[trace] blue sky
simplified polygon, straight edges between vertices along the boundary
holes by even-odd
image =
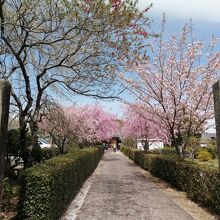
[[[146,0],[139,0],[139,8],[143,9],[149,5],[151,1],[154,5],[148,13],[149,18],[153,21],[151,26],[154,31],[159,31],[162,17],[164,12],[166,16],[166,37],[173,33],[177,35],[185,23],[189,22],[189,19],[192,19],[192,23],[194,24],[195,35],[198,39],[206,41],[208,43],[210,38],[212,34],[220,38],[220,0],[171,0],[154,0],[150,1]],[[98,101],[93,99],[82,97],[76,97],[75,100],[78,104],[99,103],[111,112],[120,116],[122,115],[122,111],[120,103],[116,101],[108,102]],[[122,95],[126,98],[131,98],[126,94]],[[219,48],[220,50],[220,44],[218,44]]]
[[[168,35],[172,33],[178,33],[183,25],[189,21],[191,18],[195,28],[195,35],[201,40],[208,41],[213,33],[216,37],[220,37],[220,32],[219,28],[220,24],[220,1],[218,0],[177,0],[179,1],[171,0],[150,0],[153,4],[152,8],[149,12],[149,17],[153,20],[152,27],[158,30],[163,12],[166,16],[167,26],[166,30]],[[144,6],[148,1],[144,0],[140,0],[139,8],[144,8]]]

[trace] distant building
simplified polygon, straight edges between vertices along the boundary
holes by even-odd
[[[149,150],[158,149],[162,149],[164,146],[164,142],[162,140],[154,139],[148,139],[149,145]],[[137,139],[137,149],[140,150],[144,150],[143,143],[142,145],[143,139]]]
[[[114,136],[110,139],[110,143],[111,147],[115,147],[114,146],[118,149],[119,149],[119,144],[123,141],[121,141],[120,137],[116,136]]]
[[[208,147],[208,145],[209,141],[214,140],[216,140],[216,133],[202,133],[200,140],[200,146],[203,147]]]
[[[42,137],[42,136],[38,138],[38,144],[39,144],[41,148],[46,148],[57,147],[57,145],[53,143],[53,141],[52,137],[48,136],[49,137]]]

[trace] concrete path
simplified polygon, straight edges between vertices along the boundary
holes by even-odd
[[[157,183],[153,182],[151,178],[143,174],[142,169],[137,166],[120,152],[115,153],[110,150],[107,150],[97,169],[86,183],[77,197],[69,207],[65,214],[61,219],[66,220],[132,220],[189,220],[194,219],[191,215],[178,205],[158,187]]]

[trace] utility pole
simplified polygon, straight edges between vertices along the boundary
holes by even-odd
[[[215,118],[216,130],[217,144],[218,158],[219,170],[220,172],[220,80],[218,80],[213,86],[213,92],[214,102]]]
[[[9,107],[10,102],[10,98],[11,86],[9,82],[5,80],[0,80],[0,211],[1,213],[2,196],[4,173],[5,160],[6,144],[8,127]]]

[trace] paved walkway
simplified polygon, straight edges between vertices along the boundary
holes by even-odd
[[[86,183],[76,199],[73,202],[68,209],[66,213],[61,219],[66,220],[132,220],[189,220],[194,219],[191,215],[178,205],[168,196],[164,193],[152,179],[143,174],[142,169],[137,166],[120,152],[115,153],[110,150],[107,150],[97,169]]]

